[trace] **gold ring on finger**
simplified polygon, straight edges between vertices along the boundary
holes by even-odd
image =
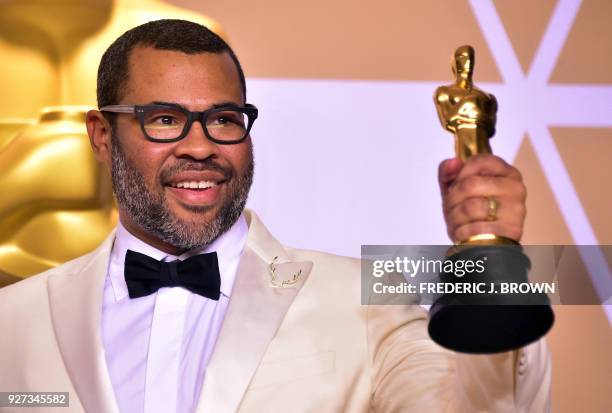
[[[487,221],[493,221],[497,220],[498,202],[494,197],[487,197],[488,204]]]

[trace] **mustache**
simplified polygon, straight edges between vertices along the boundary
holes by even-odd
[[[160,175],[160,180],[163,182],[168,182],[174,176],[182,172],[191,171],[196,171],[200,172],[205,171],[210,171],[217,172],[223,175],[224,179],[226,180],[232,177],[233,171],[231,167],[225,167],[221,165],[213,159],[206,159],[202,161],[180,161],[173,165],[163,170]]]

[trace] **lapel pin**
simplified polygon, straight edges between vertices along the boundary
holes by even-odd
[[[270,279],[270,283],[275,287],[282,288],[288,287],[295,284],[299,281],[301,277],[303,272],[300,267],[297,272],[293,273],[293,275],[287,279],[280,280],[278,279],[281,274],[279,274],[279,269],[277,268],[277,264],[278,256],[275,256],[269,266]]]

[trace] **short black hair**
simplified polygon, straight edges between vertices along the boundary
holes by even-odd
[[[129,73],[129,54],[135,47],[151,47],[161,50],[179,51],[188,54],[194,54],[207,52],[218,54],[227,52],[235,64],[239,75],[244,99],[246,99],[246,84],[243,70],[237,57],[229,45],[218,35],[203,25],[185,20],[173,19],[165,19],[148,22],[127,31],[112,43],[102,56],[98,70],[97,81],[97,102],[99,108],[108,105],[119,104]]]

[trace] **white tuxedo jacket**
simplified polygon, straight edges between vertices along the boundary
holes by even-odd
[[[209,365],[196,409],[197,413],[264,412],[276,413],[327,412],[541,412],[549,410],[550,367],[548,351],[543,340],[518,351],[490,356],[461,355],[442,349],[430,340],[426,331],[426,313],[417,306],[360,306],[360,260],[286,248],[274,239],[252,212],[246,211],[249,233],[225,319]],[[15,412],[118,412],[106,365],[100,327],[102,295],[114,233],[97,250],[46,272],[0,289],[0,391],[66,391],[70,393],[70,408],[19,409]],[[303,272],[294,284],[278,287],[279,281],[291,278],[300,268]],[[277,262],[273,284],[270,266],[273,260]]]

